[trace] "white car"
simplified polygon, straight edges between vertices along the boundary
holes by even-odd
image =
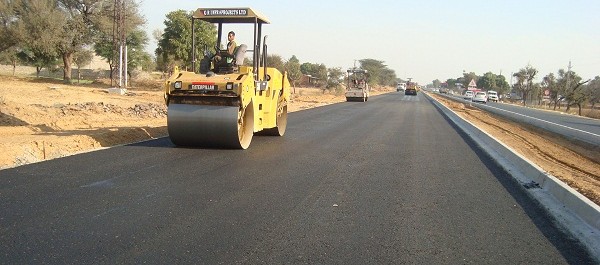
[[[472,99],[473,95],[473,91],[467,90],[469,91],[466,91],[463,97],[465,99],[470,99],[468,100]]]
[[[476,102],[487,103],[488,99],[486,92],[481,91],[476,93],[475,94],[472,99],[473,102]]]
[[[495,91],[491,90],[487,92],[488,99],[489,101],[498,102],[499,100],[498,93]]]

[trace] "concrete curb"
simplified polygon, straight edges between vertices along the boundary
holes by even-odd
[[[558,221],[561,226],[584,244],[595,257],[600,261],[600,207],[578,192],[517,153],[512,149],[502,143],[492,136],[481,130],[430,96],[424,93],[430,101],[450,119],[484,151],[521,184],[531,196],[539,202]]]

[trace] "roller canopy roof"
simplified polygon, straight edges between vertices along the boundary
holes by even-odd
[[[252,23],[259,22],[257,23],[271,24],[267,18],[253,10],[250,8],[246,7],[244,8],[198,8],[192,15],[194,19],[198,19],[212,23]]]
[[[368,71],[363,69],[348,69],[347,72],[350,73],[368,73]]]

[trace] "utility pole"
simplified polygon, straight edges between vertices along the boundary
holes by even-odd
[[[566,79],[566,84],[565,93],[568,93],[570,85],[570,72],[572,67],[571,62],[570,60],[569,62],[568,69]]]
[[[127,52],[126,39],[125,18],[126,14],[125,7],[125,0],[114,0],[113,7],[113,34],[112,38],[113,44],[113,55],[112,60],[113,68],[111,74],[111,86],[118,86],[120,88],[127,87]],[[123,78],[125,75],[125,82],[123,82]]]

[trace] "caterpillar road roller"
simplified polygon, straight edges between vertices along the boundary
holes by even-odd
[[[171,76],[166,80],[164,97],[167,105],[167,123],[170,140],[178,146],[244,149],[248,148],[255,133],[264,135],[283,136],[287,126],[287,105],[290,99],[290,86],[286,72],[282,73],[278,70],[267,66],[267,53],[266,36],[262,38],[262,25],[271,23],[267,19],[250,8],[199,8],[192,14],[192,54],[191,71],[183,71],[176,68]],[[206,51],[197,71],[196,64],[195,25],[198,20],[216,24],[218,29],[217,41],[220,45],[224,24],[233,23],[253,24],[253,28],[248,35],[253,37],[252,46],[244,44],[237,47],[233,58],[229,58],[226,50],[220,50],[218,45],[213,56]],[[252,66],[242,64],[247,53],[252,55]]]
[[[352,68],[347,70],[348,76],[347,81],[348,79],[347,89],[345,95],[347,101],[359,101],[363,102],[367,101],[369,96],[368,75],[368,71],[363,69],[356,68]]]

